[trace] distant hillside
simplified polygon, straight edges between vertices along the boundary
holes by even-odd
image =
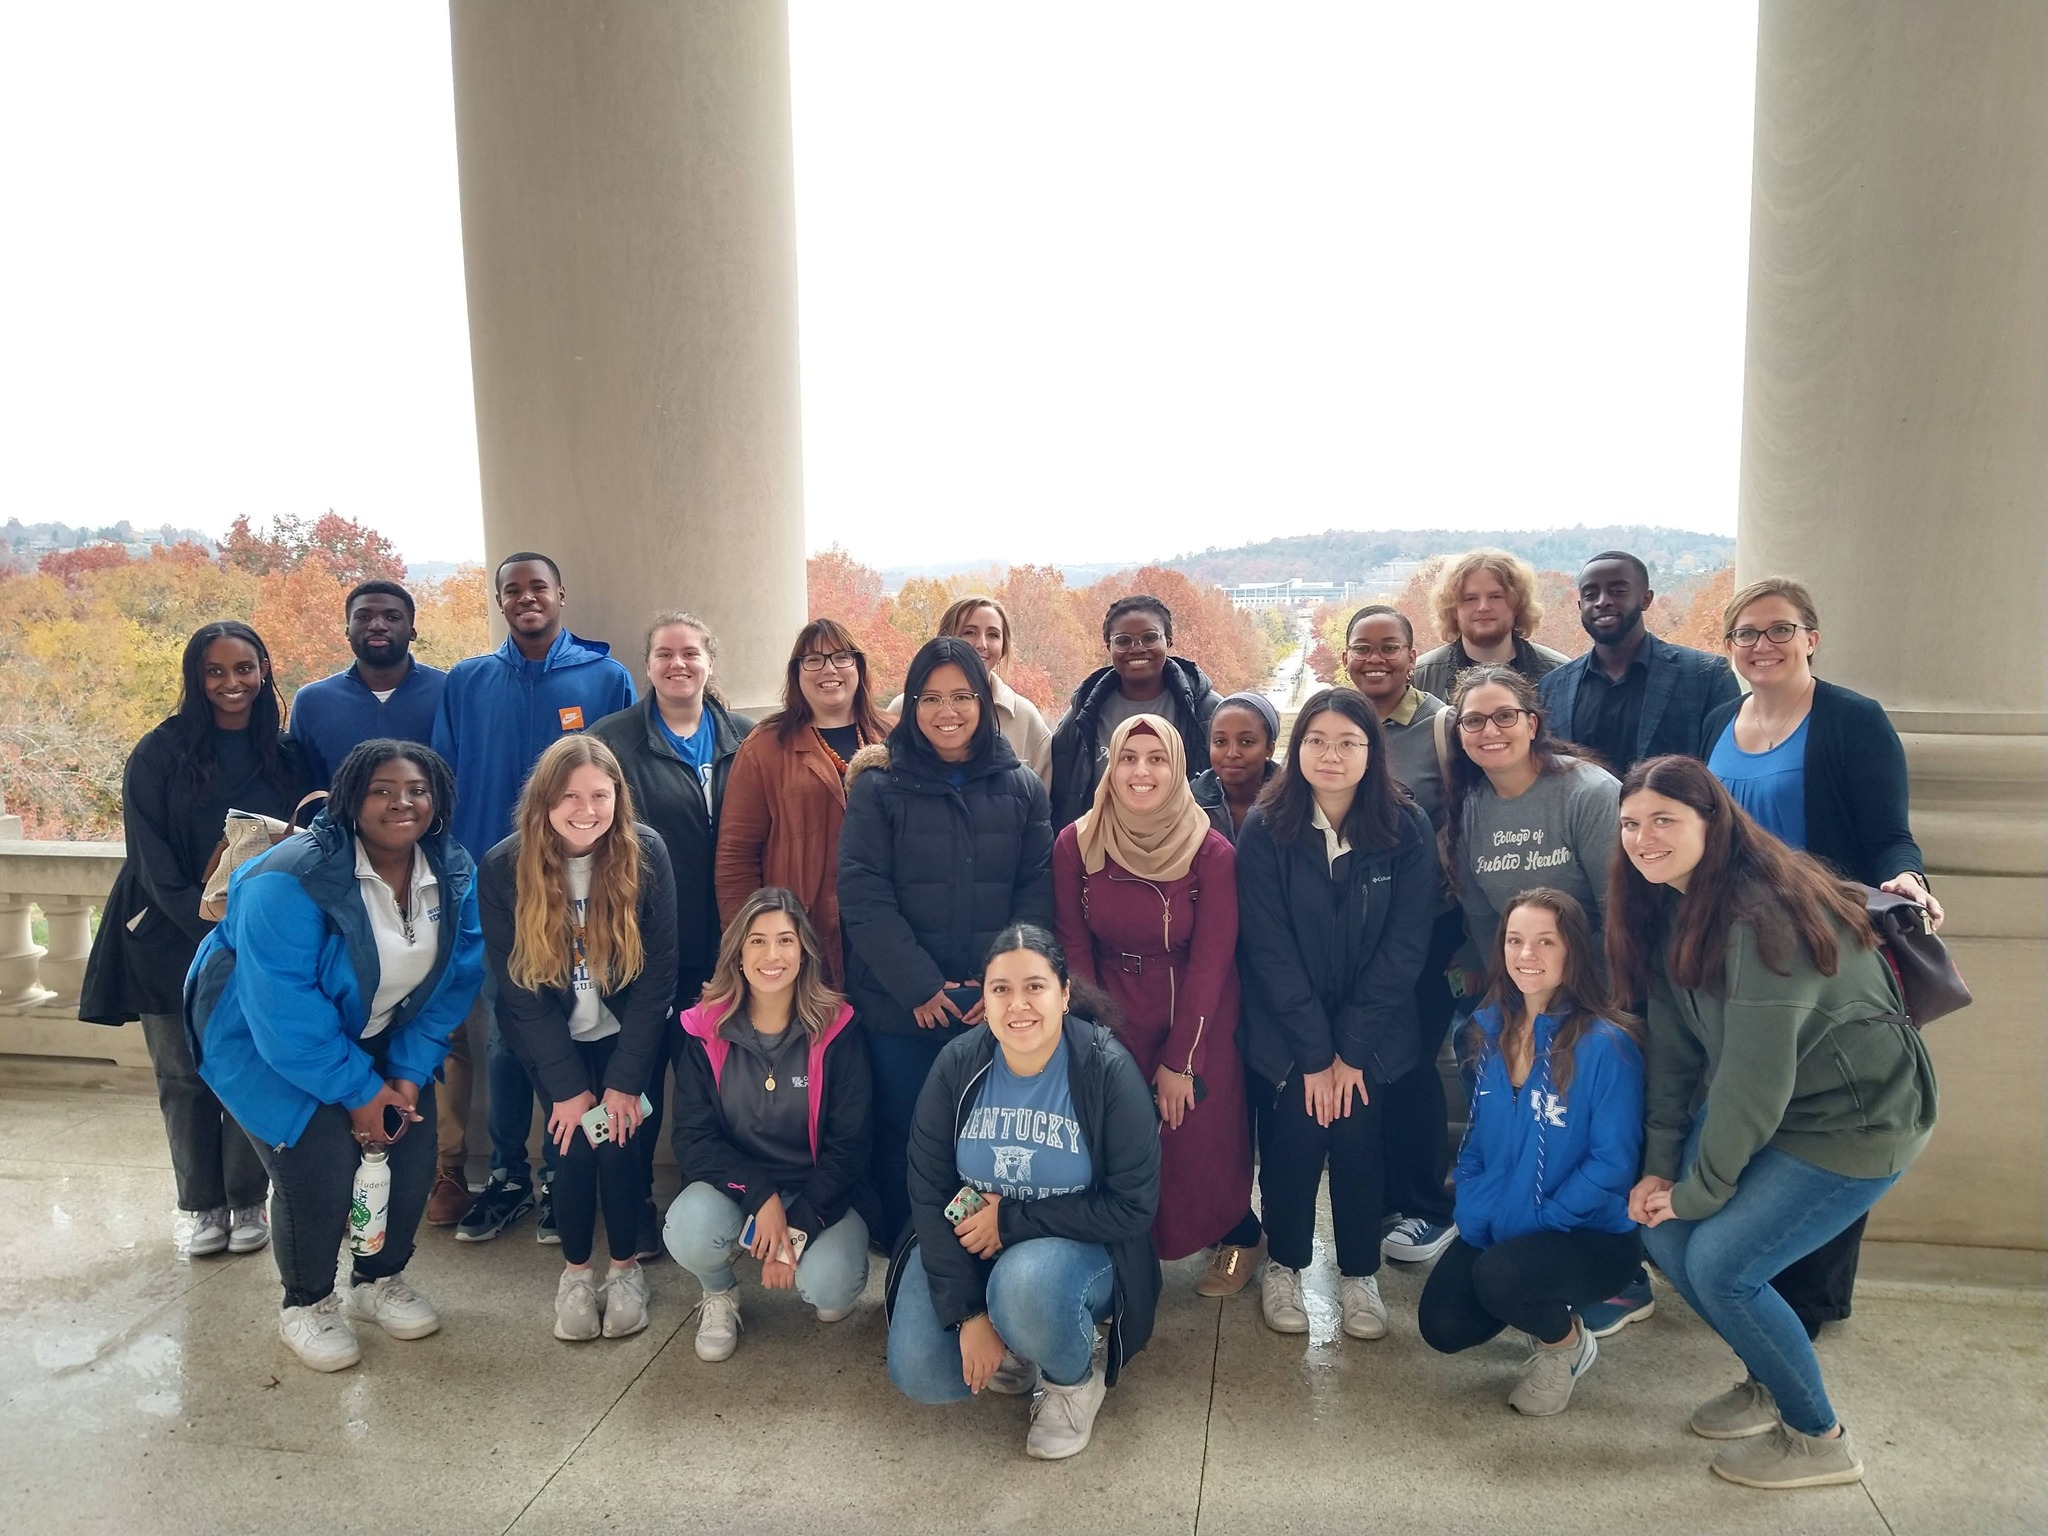
[[[193,542],[213,551],[215,540],[199,530],[177,528],[167,523],[155,527],[138,528],[126,518],[112,525],[75,527],[59,522],[24,523],[18,518],[9,518],[0,531],[0,571],[32,571],[43,556],[94,544],[122,544],[131,556],[143,556],[152,545]]]
[[[1224,585],[1303,578],[1314,580],[1361,579],[1368,570],[1402,559],[1418,560],[1487,545],[1502,547],[1530,561],[1538,569],[1574,573],[1588,556],[1609,548],[1637,553],[1657,575],[1701,575],[1734,563],[1735,539],[1643,524],[1528,531],[1335,530],[1177,556],[1162,563],[1196,578]]]

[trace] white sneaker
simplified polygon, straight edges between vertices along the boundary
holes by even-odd
[[[855,1309],[855,1303],[850,1303],[842,1307],[834,1308],[815,1308],[816,1315],[818,1322],[829,1324],[843,1321],[851,1315]]]
[[[728,1360],[736,1350],[742,1325],[742,1321],[735,1290],[709,1291],[704,1293],[700,1310],[700,1321],[695,1341],[695,1350],[700,1359],[714,1363]]]
[[[279,1330],[281,1337],[304,1365],[316,1371],[333,1372],[355,1365],[360,1360],[360,1348],[354,1332],[343,1313],[343,1302],[338,1292],[332,1292],[311,1306],[285,1307],[281,1310]]]
[[[1346,1335],[1363,1340],[1376,1340],[1385,1337],[1388,1330],[1388,1313],[1379,1291],[1376,1276],[1355,1277],[1345,1276],[1340,1281],[1341,1328]]]
[[[229,1214],[230,1234],[227,1245],[229,1253],[242,1254],[258,1251],[269,1244],[271,1236],[266,1204],[253,1207],[235,1208]]]
[[[629,1268],[614,1267],[609,1271],[605,1285],[602,1331],[605,1338],[624,1338],[640,1332],[647,1327],[649,1319],[649,1292],[647,1279],[643,1266],[636,1264]]]
[[[1261,1273],[1261,1302],[1264,1319],[1269,1329],[1286,1334],[1302,1334],[1308,1331],[1309,1323],[1304,1304],[1300,1272],[1281,1265],[1269,1259]]]
[[[230,1212],[225,1208],[198,1212],[179,1210],[174,1220],[174,1243],[182,1255],[196,1257],[215,1255],[227,1250],[230,1240]]]
[[[554,1335],[560,1340],[577,1342],[596,1338],[600,1335],[602,1304],[596,1279],[588,1269],[577,1271],[565,1269],[559,1282],[555,1306]]]
[[[1033,1392],[1039,1384],[1040,1374],[1037,1364],[1024,1360],[1006,1347],[1000,1365],[987,1382],[987,1390],[1001,1395],[1022,1396]]]
[[[345,1299],[346,1314],[353,1319],[377,1323],[390,1338],[415,1341],[439,1330],[440,1320],[432,1303],[412,1289],[401,1274],[348,1286]]]
[[[1092,1434],[1092,1425],[1106,1393],[1103,1372],[1092,1368],[1083,1383],[1064,1387],[1045,1381],[1042,1395],[1034,1402],[1026,1449],[1028,1457],[1053,1460],[1069,1458],[1087,1447]]]

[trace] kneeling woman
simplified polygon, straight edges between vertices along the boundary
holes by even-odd
[[[1438,1259],[1422,1294],[1418,1321],[1425,1343],[1446,1354],[1468,1349],[1512,1326],[1527,1332],[1535,1351],[1507,1402],[1524,1415],[1555,1415],[1567,1406],[1575,1384],[1597,1357],[1597,1342],[1577,1311],[1616,1293],[1641,1265],[1641,1241],[1627,1208],[1643,1142],[1643,1061],[1630,1025],[1603,1018],[1597,954],[1583,907],[1565,892],[1538,887],[1514,897],[1491,959],[1491,989],[1471,1021],[1475,1089],[1467,1136],[1455,1170],[1457,1235]]]
[[[696,1276],[704,1291],[695,1351],[705,1361],[725,1361],[737,1348],[741,1320],[732,1265],[736,1243],[751,1218],[755,1235],[746,1250],[760,1260],[765,1287],[796,1290],[824,1323],[844,1320],[866,1283],[868,1234],[878,1220],[869,1179],[871,1090],[866,1048],[851,1007],[827,985],[819,939],[793,892],[767,887],[746,899],[725,933],[712,977],[700,1002],[680,1016],[687,1039],[678,1063],[674,1150],[686,1186],[666,1217],[665,1244],[678,1263]]]
[[[646,1166],[628,1142],[640,1127],[642,1095],[660,1086],[655,1070],[665,1059],[676,976],[675,890],[669,857],[658,833],[633,821],[631,797],[617,759],[597,737],[563,736],[542,753],[521,794],[513,834],[486,854],[480,876],[482,922],[502,1033],[551,1105],[546,1132],[564,1155],[552,1189],[564,1263],[555,1304],[555,1337],[571,1341],[634,1335],[648,1324],[648,1291],[635,1242],[648,1182]],[[612,1264],[601,1291],[590,1269],[600,1199]],[[596,1140],[583,1118],[602,1107]]]
[[[1645,1173],[1629,1199],[1653,1262],[1746,1365],[1746,1380],[1694,1412],[1690,1427],[1704,1438],[1734,1441],[1712,1463],[1715,1473],[1748,1487],[1787,1488],[1859,1481],[1863,1465],[1831,1406],[1805,1326],[1770,1282],[1789,1262],[1818,1248],[1867,1212],[1923,1149],[1936,1121],[1936,1076],[1866,915],[1861,890],[1762,830],[1699,760],[1671,755],[1637,765],[1621,786],[1620,837],[1625,856],[1610,880],[1609,969],[1620,994],[1649,997]]]
[[[186,982],[185,1007],[201,1077],[253,1140],[272,1181],[273,1250],[285,1288],[279,1332],[303,1364],[329,1372],[356,1364],[361,1352],[349,1318],[374,1322],[396,1339],[420,1339],[440,1326],[435,1309],[402,1278],[435,1173],[434,1078],[479,989],[483,964],[473,864],[446,828],[455,798],[452,775],[441,757],[418,745],[377,738],[355,748],[335,772],[329,802],[311,826],[235,873],[227,915],[202,945]],[[364,1148],[389,1148],[391,1185],[386,1238],[380,1252],[356,1257],[346,1297],[335,1294],[336,1248],[347,1226],[353,1181]],[[406,1129],[424,1119],[430,1128],[407,1138]]]
[[[909,1152],[910,1230],[890,1269],[890,1378],[909,1398],[929,1404],[956,1402],[985,1389],[1020,1396],[1044,1380],[1025,1447],[1031,1457],[1059,1460],[1085,1449],[1106,1390],[1148,1339],[1161,1286],[1151,1232],[1159,1190],[1158,1119],[1149,1088],[1132,1058],[1104,1026],[1068,1012],[1075,999],[1064,954],[1050,933],[1018,923],[996,937],[982,978],[987,1027],[958,1036],[943,1049],[920,1094]],[[1094,1323],[1109,1323],[1105,1371],[1093,1365]]]

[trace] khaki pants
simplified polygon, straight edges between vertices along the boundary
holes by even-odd
[[[472,1031],[488,1028],[485,1000],[481,992],[461,1027],[455,1032],[443,1069],[443,1079],[436,1096],[436,1114],[439,1167],[451,1170],[462,1180],[467,1159],[466,1128],[472,1100]]]

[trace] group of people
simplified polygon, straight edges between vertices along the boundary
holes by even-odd
[[[1652,1310],[1644,1252],[1746,1365],[1745,1381],[1692,1416],[1724,1477],[1767,1488],[1854,1480],[1862,1464],[1826,1397],[1810,1339],[1849,1306],[1863,1217],[1932,1132],[1936,1085],[1854,881],[1938,907],[1907,826],[1904,754],[1877,704],[1812,675],[1820,618],[1797,582],[1755,582],[1727,605],[1723,657],[1653,636],[1648,569],[1620,551],[1589,560],[1576,593],[1591,650],[1571,661],[1528,641],[1540,615],[1526,563],[1485,549],[1451,562],[1435,595],[1442,646],[1423,655],[1404,615],[1370,604],[1349,621],[1342,684],[1310,697],[1287,735],[1264,694],[1218,696],[1153,596],[1120,598],[1102,621],[1105,665],[1079,684],[1056,727],[1000,679],[1015,637],[997,600],[956,602],[885,707],[856,638],[828,617],[799,630],[778,711],[756,724],[719,697],[711,628],[685,612],[658,614],[645,636],[645,694],[605,646],[568,631],[560,567],[520,551],[495,572],[506,643],[443,674],[412,658],[414,605],[401,586],[370,581],[347,599],[351,668],[281,700],[261,638],[237,622],[206,625],[187,644],[179,709],[135,748],[124,785],[130,854],[99,927],[81,1017],[144,1023],[172,1149],[181,1245],[193,1255],[273,1246],[284,1285],[280,1335],[306,1365],[333,1371],[360,1359],[356,1322],[411,1340],[440,1326],[405,1274],[422,1222],[488,1241],[528,1215],[563,1254],[552,1325],[563,1340],[628,1337],[649,1324],[646,1262],[668,1253],[702,1284],[697,1354],[722,1362],[741,1345],[740,1261],[836,1323],[888,1255],[889,1377],[917,1402],[1035,1393],[1026,1451],[1051,1460],[1085,1448],[1105,1393],[1148,1339],[1166,1261],[1208,1253],[1195,1292],[1229,1297],[1256,1278],[1267,1325],[1304,1334],[1316,1199],[1327,1175],[1345,1336],[1386,1335],[1381,1262],[1432,1263],[1416,1322],[1431,1348],[1462,1350],[1516,1327],[1533,1351],[1507,1401],[1524,1415],[1561,1412],[1607,1336]],[[236,869],[217,925],[199,907],[229,808],[289,818],[326,792],[308,827]],[[359,1156],[380,1149],[392,1174],[387,1238],[336,1269]],[[468,1185],[473,1030],[487,1057],[489,1179]],[[1452,1043],[1471,1107],[1454,1161],[1439,1055]],[[664,1213],[652,1197],[653,1148],[666,1122],[684,1187]],[[541,1169],[528,1162],[536,1101],[545,1116]]]

